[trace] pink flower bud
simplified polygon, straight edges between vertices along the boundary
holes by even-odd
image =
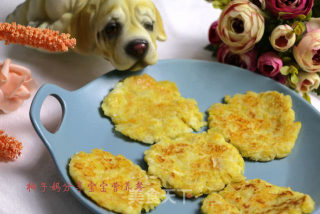
[[[218,61],[223,63],[233,65],[246,69],[250,70],[254,72],[256,71],[256,65],[257,53],[255,49],[243,54],[236,54],[231,51],[231,50],[227,45],[223,44],[219,47],[217,54],[217,57]]]
[[[278,55],[273,52],[267,52],[259,57],[258,62],[258,72],[262,74],[269,77],[273,77],[277,76],[280,72],[280,70],[283,65],[283,63],[281,59]]]
[[[214,21],[210,27],[208,36],[209,40],[212,45],[216,45],[221,43],[221,40],[216,30],[218,25],[218,21],[215,21],[215,23]]]

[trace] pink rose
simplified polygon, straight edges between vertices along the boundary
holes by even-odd
[[[263,15],[260,9],[254,4],[247,0],[233,0],[225,7],[220,16],[217,31],[221,40],[227,45],[228,45],[233,52],[239,54],[247,53],[249,51],[254,47],[256,43],[260,41],[264,33],[265,27],[265,23]]]
[[[31,96],[31,92],[35,90],[36,86],[35,81],[31,77],[31,71],[24,67],[18,65],[12,64],[10,59],[6,59],[2,65],[0,62],[0,111],[7,113],[11,112],[15,110],[21,106],[23,102]]]
[[[258,72],[262,74],[269,77],[274,77],[280,73],[280,70],[283,65],[283,63],[281,59],[278,55],[273,52],[267,52],[259,57],[258,62]]]
[[[256,65],[257,53],[255,49],[243,54],[236,54],[231,51],[231,50],[227,45],[223,44],[219,47],[217,54],[217,57],[218,61],[223,63],[233,65],[246,69],[250,70],[254,72],[256,71]]]
[[[293,54],[295,59],[298,64],[304,71],[313,73],[316,72],[320,72],[320,29],[308,33],[304,35],[304,36],[297,46],[294,46],[293,50]]]
[[[295,18],[299,15],[301,14],[306,15],[309,13],[313,6],[313,0],[267,0],[266,2],[266,6],[268,10],[274,14],[274,16],[279,16],[279,14],[283,13],[280,16],[283,19],[291,19]]]
[[[208,36],[209,40],[212,45],[216,45],[221,43],[221,40],[216,30],[216,29],[218,25],[218,21],[215,21],[215,23],[214,21],[210,27]]]

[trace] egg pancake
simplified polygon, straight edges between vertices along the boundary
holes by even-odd
[[[115,129],[130,138],[148,144],[152,144],[159,141],[164,137],[169,137],[173,138],[182,133],[192,132],[194,130],[198,131],[206,124],[203,120],[203,114],[199,110],[197,103],[194,99],[188,99],[181,97],[180,93],[175,83],[168,81],[157,81],[147,74],[142,74],[144,75],[128,77],[124,81],[117,83],[114,89],[107,95],[102,104],[102,108],[105,115],[111,118],[115,125]]]
[[[145,151],[145,160],[148,165],[148,173],[156,176],[161,180],[164,187],[172,189],[180,196],[194,197],[198,197],[204,194],[223,189],[225,185],[233,181],[240,181],[244,179],[243,173],[244,171],[244,161],[236,148],[225,141],[222,135],[212,132],[198,134],[192,133],[182,134],[175,139],[164,139],[154,145],[148,150]]]
[[[206,197],[202,202],[201,211],[201,213],[206,214],[241,214],[237,207],[228,202],[221,196],[217,193],[212,193]]]
[[[218,193],[223,197],[224,200],[214,195],[209,195],[204,204],[202,210],[212,210],[212,207],[208,208],[208,204],[214,205],[222,203],[225,207],[233,206],[237,207],[241,214],[281,214],[288,213],[292,214],[311,213],[314,208],[314,203],[310,196],[299,192],[292,191],[291,188],[283,187],[279,187],[259,179],[253,179],[229,184],[224,190]],[[203,212],[206,213],[215,213],[213,212]],[[225,204],[230,203],[230,206]]]
[[[72,156],[69,166],[69,173],[74,182],[81,185],[81,190],[90,198],[100,206],[115,212],[129,214],[137,214],[144,210],[147,212],[153,209],[160,204],[161,200],[165,199],[166,195],[165,191],[161,189],[160,181],[155,177],[147,175],[145,171],[141,169],[138,165],[134,165],[132,162],[121,155],[115,156],[108,152],[94,148],[91,153],[80,152]]]
[[[233,98],[227,95],[225,99],[226,104],[213,104],[208,111],[209,116],[208,119],[210,129],[220,133],[232,144],[238,148],[243,157],[258,161],[269,161],[278,158],[287,157],[293,148],[301,127],[301,122],[294,122],[295,118],[295,114],[292,108],[292,101],[290,96],[286,96],[275,91],[264,92],[259,94],[250,91],[245,94],[236,94]]]

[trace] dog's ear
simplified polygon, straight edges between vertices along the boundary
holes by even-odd
[[[160,14],[156,7],[155,6],[156,20],[156,26],[157,40],[161,41],[165,41],[167,38],[163,25],[162,19]]]
[[[96,4],[94,0],[92,3],[90,3],[86,4],[81,7],[81,10],[77,11],[77,12],[73,19],[71,27],[73,33],[76,37],[77,39],[77,43],[76,48],[78,52],[85,54],[91,52],[94,47],[93,46],[94,42],[92,40],[96,37],[93,33],[95,29],[92,29],[92,22],[94,14],[95,14],[97,5]]]

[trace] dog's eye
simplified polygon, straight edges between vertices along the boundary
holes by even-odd
[[[103,30],[106,35],[110,38],[114,37],[115,36],[120,32],[121,28],[121,27],[120,23],[116,22],[111,22],[103,29],[105,30]]]
[[[154,27],[154,24],[152,23],[145,23],[144,25],[145,29],[147,29],[149,31],[153,31]]]

